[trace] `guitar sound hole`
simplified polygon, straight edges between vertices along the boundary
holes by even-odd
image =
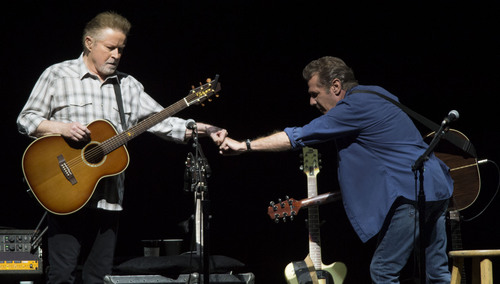
[[[101,162],[102,161],[104,157],[104,153],[101,147],[97,144],[90,144],[85,148],[84,153],[85,160],[89,163],[93,164],[97,164]]]

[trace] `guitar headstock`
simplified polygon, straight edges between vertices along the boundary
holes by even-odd
[[[299,210],[301,205],[299,201],[294,200],[294,199],[287,196],[285,201],[280,200],[279,198],[278,203],[271,201],[268,210],[268,214],[271,219],[278,223],[281,218],[285,223],[287,218],[288,218],[292,221],[297,214]]]
[[[215,94],[217,96],[218,96],[217,92],[221,90],[221,86],[219,82],[218,83],[219,77],[217,73],[214,80],[207,78],[206,83],[197,87],[192,86],[192,89],[186,97],[184,98],[187,105],[190,106],[194,104],[199,104],[208,99],[211,101],[210,97]],[[204,104],[201,105],[204,106]]]
[[[306,175],[311,176],[315,176],[319,173],[320,169],[320,161],[319,157],[318,150],[310,147],[305,147],[304,146],[302,155],[303,159],[303,165],[301,166],[301,170],[303,170]]]

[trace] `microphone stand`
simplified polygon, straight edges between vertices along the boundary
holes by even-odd
[[[198,132],[195,124],[192,129],[193,131],[193,146],[195,150],[194,158],[190,152],[187,160],[191,163],[188,168],[191,175],[191,190],[194,194],[196,203],[195,221],[196,241],[196,252],[200,259],[200,274],[203,274],[203,284],[209,284],[209,251],[208,247],[209,215],[209,208],[210,202],[208,198],[207,178],[211,175],[211,170],[203,151],[198,141]]]
[[[424,189],[424,162],[428,160],[430,155],[434,150],[441,139],[449,129],[447,121],[443,121],[440,127],[436,132],[432,140],[427,149],[416,161],[412,166],[412,169],[415,174],[415,180],[417,180],[417,171],[419,174],[419,182],[420,180],[418,197],[417,208],[419,215],[419,228],[420,234],[419,238],[420,242],[419,254],[420,262],[419,260],[420,270],[420,283],[425,284],[426,282],[426,258],[425,250],[426,246],[425,231],[425,207],[426,199]]]

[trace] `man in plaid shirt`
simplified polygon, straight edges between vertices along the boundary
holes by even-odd
[[[127,19],[113,12],[103,12],[86,24],[82,39],[84,51],[79,58],[52,65],[44,71],[35,85],[29,98],[17,120],[18,128],[21,133],[35,138],[50,134],[59,134],[68,139],[76,141],[89,141],[92,132],[85,126],[98,119],[110,121],[120,134],[124,131],[113,85],[118,83],[121,89],[126,127],[132,126],[151,115],[164,109],[145,92],[142,84],[133,77],[117,70],[131,25]],[[48,283],[73,283],[80,253],[85,254],[82,276],[84,283],[102,283],[105,275],[111,273],[117,231],[118,215],[122,208],[124,185],[124,175],[120,174],[101,180],[89,202],[80,211],[67,215],[48,214],[48,250],[49,262]],[[170,117],[152,127],[148,131],[168,140],[181,143],[190,140],[193,131],[186,128],[186,120],[175,117]],[[217,145],[221,144],[227,134],[226,130],[203,123],[197,123],[198,135],[203,136],[210,136]]]

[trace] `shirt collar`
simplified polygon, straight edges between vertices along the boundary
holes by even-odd
[[[82,52],[78,59],[78,69],[80,81],[88,77],[99,80],[99,79],[96,75],[91,73],[87,66],[85,64],[83,58],[83,52]],[[119,83],[120,83],[120,79],[118,75],[118,72],[114,72],[116,73],[112,75],[107,77],[103,84],[105,84],[109,82],[113,82],[110,80],[115,80]]]

